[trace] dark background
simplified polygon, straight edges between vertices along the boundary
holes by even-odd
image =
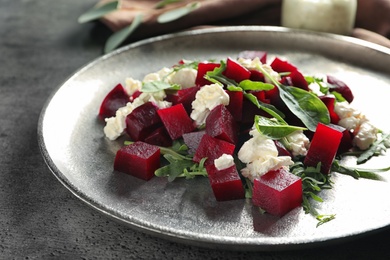
[[[78,16],[95,4],[96,0],[0,0],[0,191],[0,259],[189,259],[369,259],[384,259],[390,257],[390,229],[383,230],[334,245],[303,250],[276,252],[231,252],[194,247],[175,243],[144,234],[112,221],[84,204],[60,184],[44,163],[40,153],[37,141],[37,122],[43,105],[52,92],[77,69],[102,54],[103,45],[109,33],[103,25],[77,23]]]

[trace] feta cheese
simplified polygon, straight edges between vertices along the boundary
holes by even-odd
[[[234,165],[234,159],[232,155],[226,154],[224,154],[218,158],[214,160],[214,164],[218,171],[219,170],[223,170],[228,168]]]
[[[125,86],[124,87],[126,91],[129,96],[133,95],[136,91],[140,91],[142,87],[142,82],[138,80],[136,80],[132,78],[126,78],[125,82]]]
[[[142,81],[145,82],[159,81],[163,81],[169,83],[170,81],[173,70],[172,68],[166,68],[166,67],[154,73],[147,74]]]
[[[260,67],[264,69],[271,77],[277,81],[279,81],[282,79],[281,78],[278,72],[274,71],[271,66],[267,64],[263,64],[259,59],[258,57],[257,57],[252,60],[252,59],[239,58],[238,61],[239,64],[250,70],[258,70],[259,68]],[[267,83],[272,83],[272,82],[269,78],[265,77],[266,84]]]
[[[222,86],[218,84],[213,84],[209,85],[204,85],[196,94],[195,100],[192,103],[192,111],[190,116],[195,122],[198,127],[204,124],[207,117],[211,110],[217,106],[221,104],[225,105],[225,106],[229,104],[230,99],[228,95],[224,90]]]
[[[183,68],[173,73],[170,79],[170,84],[176,84],[180,85],[181,89],[189,88],[195,86],[195,82],[197,74],[197,70],[190,68]]]
[[[309,140],[303,132],[304,131],[296,131],[286,136],[287,141],[287,145],[286,148],[291,152],[294,157],[297,156],[301,155],[302,156],[306,156],[307,152],[310,142]]]
[[[103,130],[106,137],[110,140],[114,140],[118,138],[118,137],[122,135],[126,127],[126,123],[125,120],[128,114],[129,115],[134,109],[134,105],[130,102],[128,102],[126,106],[120,108],[116,111],[116,115],[114,117],[106,118],[105,120],[106,124]]]
[[[376,141],[377,137],[378,129],[370,123],[368,119],[364,115],[354,108],[347,102],[337,102],[335,105],[335,111],[337,115],[338,115],[340,119],[338,123],[341,126],[355,133],[353,140],[353,144],[362,150],[366,150],[370,145]]]
[[[272,170],[276,170],[281,167],[288,166],[293,164],[291,157],[287,156],[278,156],[278,152],[276,147],[273,141],[259,133],[255,128],[249,133],[253,136],[249,140],[245,142],[241,148],[238,153],[238,157],[242,162],[246,163],[246,167],[241,170],[242,175],[246,177],[252,181],[258,177],[263,175]]]
[[[364,150],[368,149],[370,145],[376,141],[378,132],[377,128],[373,126],[370,122],[366,121],[360,125],[360,126],[358,131],[353,140],[354,145],[358,147],[359,149]]]

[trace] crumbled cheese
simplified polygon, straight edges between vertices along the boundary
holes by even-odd
[[[370,145],[376,141],[378,132],[378,129],[371,124],[370,122],[366,121],[360,125],[360,126],[358,131],[353,140],[354,145],[358,147],[359,149],[364,150],[368,149]]]
[[[106,136],[109,140],[114,140],[118,138],[118,137],[122,135],[126,127],[126,123],[125,120],[128,114],[129,115],[134,109],[134,105],[130,102],[128,102],[126,106],[120,108],[116,111],[116,115],[113,117],[107,118],[105,119],[106,123],[106,124],[103,130]]]
[[[133,95],[136,91],[140,91],[142,87],[142,82],[138,80],[136,80],[132,78],[126,78],[125,83],[125,87],[124,85],[125,90],[129,96]]]
[[[143,82],[147,82],[158,81],[163,81],[169,83],[171,79],[171,77],[173,70],[172,68],[165,68],[167,67],[163,68],[157,72],[148,74],[144,77]]]
[[[223,170],[228,168],[234,165],[234,159],[232,155],[226,154],[224,154],[218,158],[214,160],[214,164],[217,170]]]
[[[304,131],[296,131],[285,137],[288,141],[288,148],[294,157],[297,156],[301,155],[302,156],[306,156],[307,152],[310,142],[309,140],[303,132]]]
[[[221,104],[225,105],[225,106],[229,104],[230,99],[228,94],[224,90],[222,86],[218,84],[212,84],[210,85],[206,85],[201,88],[196,94],[196,98],[192,103],[192,112],[190,116],[195,122],[197,126],[202,126],[205,122],[206,118],[212,109]]]
[[[190,68],[183,68],[173,73],[170,79],[170,84],[176,84],[180,85],[181,89],[189,88],[195,86],[195,82],[197,74],[197,70]]]
[[[337,124],[355,133],[353,140],[353,144],[362,150],[366,150],[377,138],[378,129],[372,125],[369,121],[364,115],[354,108],[348,102],[344,101],[345,102],[336,102],[335,107],[335,113],[339,116],[340,120]]]
[[[245,142],[241,148],[238,153],[238,157],[242,162],[246,163],[246,167],[241,170],[242,175],[248,178],[252,181],[258,177],[263,175],[272,170],[276,170],[282,167],[294,164],[290,156],[278,156],[278,152],[276,147],[273,141],[259,133],[255,128],[249,133],[253,136],[249,140]]]
[[[258,57],[257,57],[252,60],[252,59],[239,58],[238,61],[239,64],[246,68],[250,70],[258,70],[259,68],[260,67],[264,69],[271,77],[277,81],[281,81],[281,77],[278,72],[274,71],[271,66],[267,64],[263,64]],[[272,81],[266,77],[265,78],[266,83],[272,83]]]

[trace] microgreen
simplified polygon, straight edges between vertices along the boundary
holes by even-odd
[[[116,32],[109,37],[105,45],[104,51],[107,53],[115,49],[129,37],[129,35],[133,33],[139,26],[142,22],[142,15],[138,14],[134,19],[130,25]]]
[[[174,21],[187,15],[201,6],[199,2],[193,2],[195,3],[190,3],[187,5],[186,6],[171,10],[165,12],[158,16],[157,21],[160,23],[166,23]]]
[[[112,12],[118,9],[119,3],[119,1],[111,1],[113,2],[109,2],[100,6],[96,6],[92,8],[83,14],[78,18],[78,22],[80,23],[84,23],[92,21],[100,18],[111,12]]]
[[[260,66],[258,68],[274,85],[278,87],[279,93],[281,98],[286,105],[292,113],[296,115],[304,124],[310,131],[314,132],[319,122],[326,124],[330,124],[330,118],[328,110],[324,103],[314,94],[308,91],[298,88],[291,86],[285,86],[272,77],[267,71]]]

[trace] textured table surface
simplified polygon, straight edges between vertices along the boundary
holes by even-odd
[[[390,229],[383,230],[352,239],[353,240],[330,246],[302,250],[278,252],[234,252],[194,247],[169,241],[144,234],[112,221],[84,204],[59,183],[44,163],[37,144],[37,122],[43,105],[52,92],[74,71],[102,54],[102,47],[108,32],[102,27],[92,24],[77,24],[77,17],[96,2],[92,0],[77,1],[73,0],[0,0],[0,195],[0,259],[228,259],[368,259],[388,259],[390,255]]]

